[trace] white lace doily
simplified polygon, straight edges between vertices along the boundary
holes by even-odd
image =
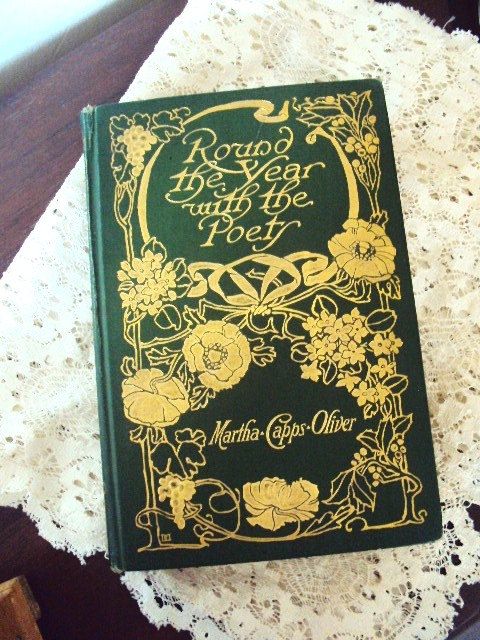
[[[470,502],[480,503],[479,375],[480,371],[479,289],[480,223],[480,44],[468,33],[446,34],[413,11],[365,0],[290,0],[193,0],[165,34],[124,97],[130,100],[242,87],[379,76],[384,82],[393,132],[421,332],[445,526],[444,539],[431,544],[376,552],[210,568],[129,573],[122,578],[151,622],[190,630],[195,639],[223,640],[372,640],[440,640],[451,628],[461,584],[480,580],[479,538],[466,511]],[[1,397],[0,464],[2,471],[0,504],[22,505],[46,540],[83,558],[106,547],[106,540],[93,363],[83,166],[77,164],[6,273],[1,284]]]

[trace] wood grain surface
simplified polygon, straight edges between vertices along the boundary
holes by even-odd
[[[164,31],[185,6],[186,0],[155,0],[47,66],[25,85],[0,101],[0,267],[1,274],[18,251],[22,243],[81,154],[81,139],[77,116],[84,105],[116,101],[126,90],[140,67]],[[81,564],[72,554],[55,550],[37,534],[35,526],[20,509],[0,508],[0,583],[22,573],[26,576],[43,613],[38,624],[44,640],[187,640],[190,634],[167,627],[157,631],[141,613],[136,603],[100,553]],[[475,11],[476,0],[425,0],[409,1],[403,0],[401,4],[412,5],[442,26],[453,17],[446,29],[467,28],[478,33],[478,15]],[[474,626],[480,619],[480,585],[461,588],[465,603],[456,620],[455,629],[447,638],[470,638]],[[472,511],[480,523],[480,510],[473,507]]]

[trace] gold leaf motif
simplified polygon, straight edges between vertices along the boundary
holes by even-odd
[[[175,440],[177,444],[177,454],[182,461],[183,466],[186,473],[187,477],[191,478],[198,473],[198,469],[206,464],[206,460],[203,452],[206,442],[206,438],[205,433],[199,429],[184,428],[176,431],[175,436]]]
[[[324,384],[328,385],[334,380],[338,370],[336,365],[331,359],[327,359],[322,361],[319,366],[322,372],[322,377]]]
[[[265,345],[263,338],[257,338],[252,341],[252,347],[251,351],[252,361],[258,366],[265,366],[274,362],[276,356],[276,352],[274,347],[269,345]]]
[[[122,361],[121,369],[122,373],[126,376],[132,376],[135,370],[134,365],[134,357],[124,356],[123,360]]]
[[[213,389],[205,387],[204,385],[198,385],[192,388],[190,399],[190,407],[193,412],[206,407],[210,399],[215,398],[215,392]]]
[[[403,437],[407,433],[411,426],[413,421],[413,414],[406,415],[402,415],[392,419],[392,424],[395,434]]]
[[[164,304],[154,319],[155,324],[160,328],[165,330],[172,329],[179,330],[182,324],[182,320],[179,312],[176,306],[172,304]]]
[[[388,377],[383,381],[383,385],[390,390],[391,394],[399,394],[406,390],[408,386],[408,379],[405,375],[395,374]]]
[[[376,284],[380,293],[382,293],[388,297],[393,300],[401,300],[401,291],[400,280],[397,275],[393,275],[391,279]]]
[[[160,350],[156,348],[151,348],[145,352],[151,366],[156,367],[159,365],[170,365],[175,358],[177,354],[176,352],[166,347],[164,347]]]
[[[372,333],[388,332],[392,330],[396,323],[397,319],[397,314],[393,310],[387,309],[376,309],[367,316],[366,323],[367,329]]]
[[[326,273],[328,265],[328,257],[319,254],[318,256],[311,260],[304,262],[301,268],[302,276],[307,287],[327,279],[324,274]]]
[[[321,317],[322,311],[332,315],[338,315],[338,308],[336,304],[331,297],[319,294],[314,299],[311,308],[312,314],[317,317]]]
[[[372,451],[375,451],[381,448],[381,444],[379,441],[379,435],[378,431],[376,431],[369,429],[367,429],[357,436],[357,440],[363,444],[366,447]]]
[[[366,508],[374,510],[376,495],[372,488],[370,480],[354,468],[348,469],[338,474],[335,479],[331,482],[331,489],[330,496],[322,502],[329,505],[340,505],[349,504],[354,507],[356,513],[359,514],[364,512]]]
[[[161,142],[166,143],[173,137],[180,135],[184,130],[184,121],[190,114],[190,109],[186,107],[181,107],[166,111],[168,110],[161,111],[153,115],[151,130]]]

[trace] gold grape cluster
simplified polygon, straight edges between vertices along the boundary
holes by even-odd
[[[192,480],[173,475],[168,475],[160,479],[158,493],[160,502],[169,499],[171,509],[175,524],[180,529],[184,529],[185,525],[185,505],[193,496],[195,492],[195,484]]]

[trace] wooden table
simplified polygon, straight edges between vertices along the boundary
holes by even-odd
[[[0,274],[4,271],[81,153],[81,140],[77,116],[84,105],[117,101],[124,92],[164,31],[185,6],[186,0],[157,0],[132,14],[49,65],[24,86],[0,101],[0,238]],[[83,565],[71,554],[55,550],[37,534],[35,526],[21,510],[2,508],[0,512],[0,582],[19,574],[26,575],[42,611],[39,626],[46,640],[151,640],[186,640],[190,635],[167,627],[159,631],[148,622],[101,554],[95,555]],[[475,21],[475,0],[458,2],[444,0],[402,1],[403,4],[414,5],[442,26],[454,15],[458,16],[447,28],[468,28],[479,31]],[[448,638],[468,638],[462,634],[480,620],[480,585],[462,588],[465,605],[458,615],[455,628]],[[480,507],[475,518],[480,523]]]

